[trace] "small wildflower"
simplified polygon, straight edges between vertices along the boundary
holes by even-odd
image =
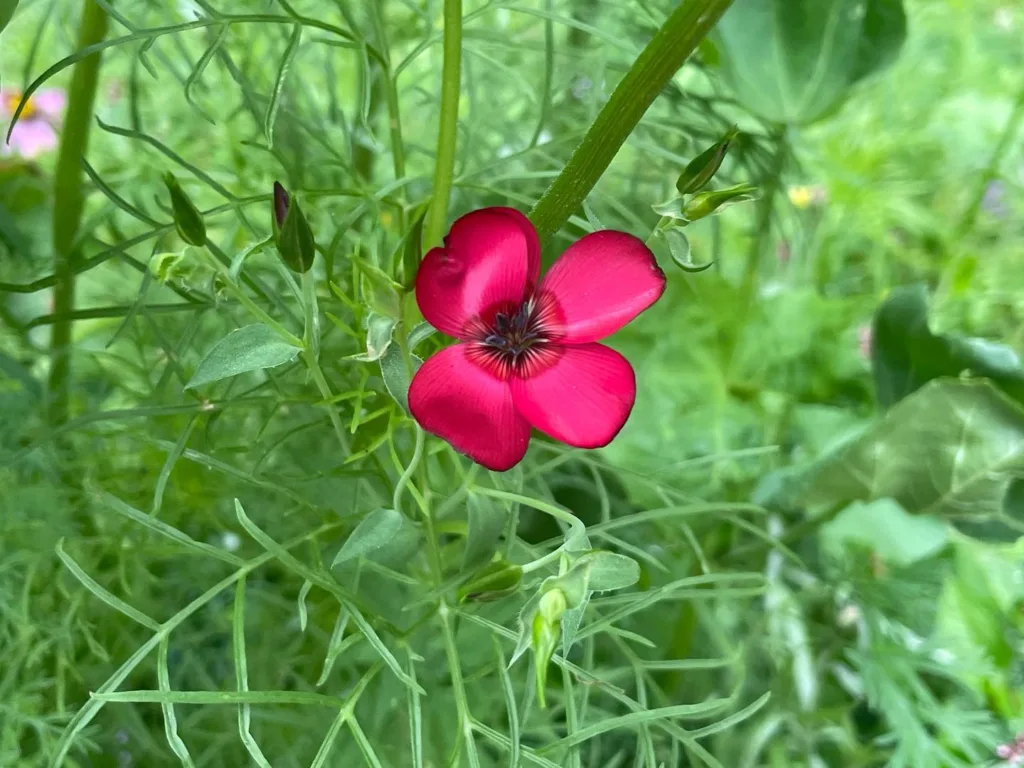
[[[779,265],[784,266],[788,264],[791,258],[791,249],[788,240],[780,240],[776,246],[776,260]]]
[[[1002,219],[1006,218],[1009,212],[1006,205],[1005,198],[1006,188],[1004,183],[999,180],[993,180],[986,185],[982,202],[982,207],[985,212],[998,219]]]
[[[870,362],[872,349],[872,328],[870,324],[865,324],[860,327],[857,332],[858,346],[858,350],[861,358]]]
[[[1014,12],[1009,6],[1004,6],[996,9],[993,20],[996,27],[1004,31],[1008,31],[1012,29],[1015,23]]]
[[[581,75],[574,79],[571,86],[571,94],[574,99],[581,102],[593,88],[593,80],[585,75]]]
[[[545,129],[539,133],[537,140],[537,145],[543,145],[551,142],[553,137],[552,133]]]
[[[511,208],[486,208],[463,216],[454,223],[442,246],[432,249],[423,260],[416,277],[415,294],[421,313],[435,328],[461,341],[430,357],[415,374],[409,392],[410,410],[419,424],[487,468],[499,471],[510,469],[525,456],[532,427],[568,445],[584,448],[607,446],[624,425],[635,402],[636,384],[633,368],[621,354],[597,342],[623,327],[662,296],[666,278],[643,241],[626,233],[608,230],[592,232],[573,244],[540,280],[540,238],[525,215]]]
[[[847,603],[839,612],[836,621],[837,625],[841,628],[848,628],[855,625],[861,619],[861,612],[858,606],[852,603]]]
[[[792,204],[799,209],[803,210],[812,206],[823,205],[827,200],[827,193],[824,187],[820,185],[799,185],[788,188],[788,196]]]
[[[1024,732],[1022,732],[1012,741],[998,746],[995,751],[996,757],[1006,762],[1007,766],[1019,766],[1024,765]]]
[[[241,540],[238,534],[229,531],[222,534],[221,539],[221,547],[228,552],[235,552],[241,547]]]
[[[0,142],[0,155],[16,154],[26,159],[33,159],[57,147],[58,137],[56,126],[63,112],[66,100],[64,91],[60,89],[41,89],[27,101],[11,133],[9,141]],[[5,124],[12,118],[22,100],[22,93],[15,89],[0,89],[0,118],[5,118]]]

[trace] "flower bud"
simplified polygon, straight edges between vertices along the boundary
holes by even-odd
[[[481,602],[497,600],[515,593],[519,586],[522,575],[522,568],[503,560],[499,560],[489,564],[475,574],[459,591],[459,601],[467,601]]]
[[[297,201],[292,200],[290,195],[280,183],[275,181],[273,188],[273,206],[272,227],[276,246],[286,265],[294,272],[305,273],[312,267],[315,256],[315,240],[310,227]]]
[[[164,175],[163,179],[170,195],[175,226],[180,237],[187,243],[194,246],[204,246],[207,241],[205,225],[201,214],[172,174],[168,172]]]
[[[545,689],[549,663],[556,647],[560,634],[560,621],[567,607],[566,594],[557,588],[544,593],[532,621],[532,644],[534,659],[536,691],[541,708],[545,708]]]
[[[701,192],[693,196],[683,209],[683,215],[687,221],[692,222],[712,214],[730,205],[751,200],[756,189],[752,184],[742,184],[717,191]]]
[[[676,185],[677,190],[683,195],[696,193],[709,183],[719,169],[726,155],[730,145],[740,132],[735,128],[731,128],[721,140],[704,151],[688,164],[677,180]]]

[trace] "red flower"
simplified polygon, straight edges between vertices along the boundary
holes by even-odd
[[[437,329],[460,340],[427,360],[413,378],[408,396],[411,412],[420,425],[491,470],[505,471],[524,457],[532,427],[570,445],[583,448],[607,446],[624,425],[635,401],[635,374],[627,359],[596,341],[614,333],[655,302],[665,290],[665,276],[642,241],[626,233],[608,230],[591,233],[573,244],[540,282],[540,243],[534,227],[524,215],[514,209],[495,207],[472,212],[455,221],[442,247],[431,249],[423,260],[416,278],[416,298],[423,316]]]

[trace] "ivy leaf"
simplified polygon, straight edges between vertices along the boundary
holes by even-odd
[[[1011,348],[981,339],[933,333],[929,327],[927,290],[922,284],[895,289],[878,309],[873,320],[871,343],[871,360],[879,404],[887,408],[933,379],[959,376],[966,372],[989,378],[1008,395],[1019,402],[1024,403],[1024,366]]]
[[[946,546],[949,538],[949,527],[937,518],[926,515],[912,516],[891,498],[883,498],[872,502],[855,502],[846,507],[835,519],[822,528],[821,535],[826,548],[839,549],[849,544],[857,544],[865,546],[887,563],[898,567],[907,566],[936,554]]]
[[[1024,523],[1014,520],[1007,502],[1014,481],[1024,470],[1024,410],[989,383],[982,381],[937,380],[929,383],[894,406],[882,419],[823,458],[801,480],[802,486],[797,492],[797,500],[820,510],[844,506],[859,500],[893,499],[909,512],[968,522],[992,521],[1024,533]]]
[[[296,358],[301,349],[282,340],[274,330],[263,324],[253,324],[233,331],[215,345],[201,361],[185,389],[192,389],[202,385],[243,373],[279,366]]]

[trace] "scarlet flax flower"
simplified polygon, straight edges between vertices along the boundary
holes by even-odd
[[[41,89],[29,99],[11,133],[9,143],[0,138],[0,155],[14,153],[26,159],[33,159],[51,150],[55,149],[58,143],[58,135],[55,128],[62,114],[66,101],[64,91],[59,89]],[[22,92],[12,89],[0,89],[0,116],[9,120],[15,112],[22,99]]]
[[[487,468],[499,471],[510,469],[525,456],[532,427],[570,446],[595,449],[608,444],[625,424],[635,401],[636,387],[634,369],[621,354],[597,342],[623,327],[657,300],[665,289],[665,276],[642,241],[626,233],[608,230],[588,234],[571,246],[540,281],[540,242],[536,231],[525,215],[511,208],[491,207],[470,213],[455,221],[442,246],[428,251],[416,275],[415,296],[423,316],[436,328],[460,341],[429,358],[415,374],[409,392],[410,410],[419,424]]]

